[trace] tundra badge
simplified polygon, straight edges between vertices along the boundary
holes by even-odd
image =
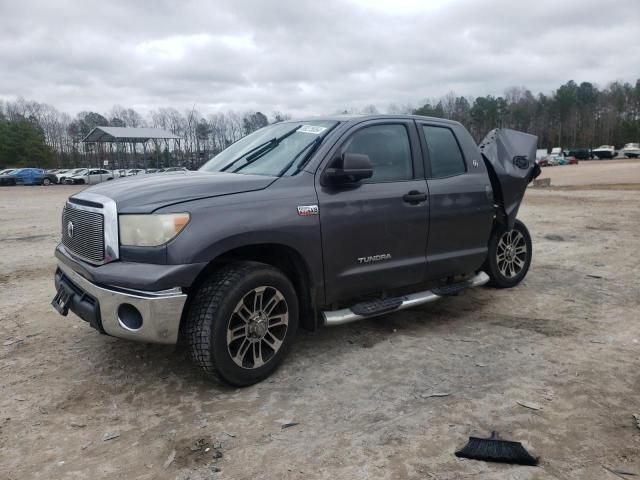
[[[360,257],[357,259],[359,264],[363,264],[368,263],[389,260],[392,258],[390,254],[386,253],[382,254],[364,257]]]

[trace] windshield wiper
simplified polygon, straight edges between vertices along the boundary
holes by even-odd
[[[240,156],[231,161],[228,165],[224,166],[220,171],[225,171],[230,167],[248,155],[269,144],[276,141],[276,137],[262,143],[246,152]]]
[[[282,177],[292,166],[296,161],[304,152],[308,150],[308,152],[305,157],[301,165],[303,165],[312,153],[313,153],[324,137],[318,136],[298,153],[294,157],[278,174],[278,177]],[[300,168],[300,164],[296,169],[294,174],[299,172]]]
[[[337,122],[336,124],[332,126],[322,135],[317,136],[313,141],[304,148],[279,172],[278,176],[280,177],[284,175],[295,163],[298,158],[306,151],[307,151],[302,160],[291,174],[292,175],[298,174],[303,167],[304,167],[318,147],[327,136],[338,124]]]
[[[299,129],[301,125],[299,125],[279,137],[267,141],[262,144],[255,147],[231,162],[231,163],[223,168],[222,171],[225,171],[242,159],[246,159],[245,163],[232,172],[235,173],[250,164],[254,162],[268,152],[272,150],[283,140],[293,134]]]

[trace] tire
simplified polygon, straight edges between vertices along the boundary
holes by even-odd
[[[183,338],[192,360],[207,373],[232,385],[240,387],[254,384],[268,377],[278,366],[290,348],[298,326],[298,300],[293,286],[288,278],[279,270],[269,265],[255,262],[238,262],[223,266],[212,273],[196,291],[185,319]],[[260,295],[262,308],[256,306],[260,288]]]
[[[489,242],[488,255],[483,266],[484,271],[490,276],[489,285],[498,288],[510,288],[519,284],[526,275],[529,269],[532,257],[532,244],[531,237],[527,228],[521,221],[516,220],[513,229],[509,233],[504,226],[498,227],[494,232]]]
[[[51,185],[52,182],[51,181],[49,178],[45,178],[42,180],[42,184],[43,186],[47,186]]]

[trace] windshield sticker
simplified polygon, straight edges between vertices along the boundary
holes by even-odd
[[[325,127],[309,125],[302,125],[297,131],[297,132],[308,133],[318,135],[328,129]]]

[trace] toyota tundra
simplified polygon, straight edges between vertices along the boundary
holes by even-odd
[[[299,326],[309,329],[338,325],[408,308],[487,283],[500,288],[516,286],[526,275],[532,258],[531,238],[525,225],[516,218],[527,184],[540,173],[535,161],[537,137],[507,129],[494,129],[479,146],[462,124],[437,118],[377,115],[373,116],[329,117],[272,124],[241,139],[211,159],[200,170],[132,177],[91,187],[68,198],[62,213],[62,240],[55,252],[58,261],[52,305],[64,316],[70,310],[101,333],[130,340],[184,345],[195,363],[207,372],[239,387],[255,383],[272,373],[289,349]]]

